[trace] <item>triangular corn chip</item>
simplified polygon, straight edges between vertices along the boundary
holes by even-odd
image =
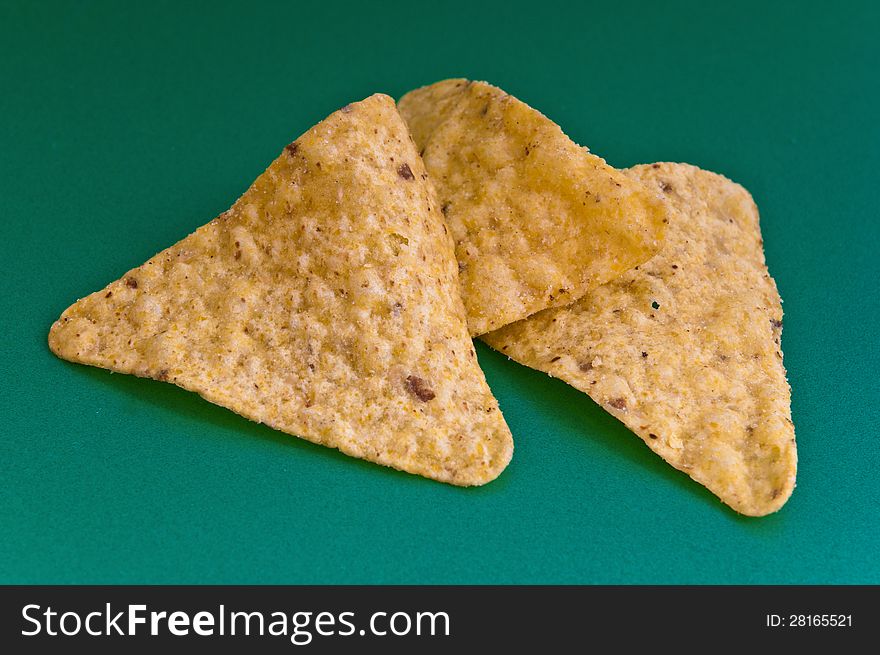
[[[289,145],[230,210],[103,289],[77,302],[51,327],[50,349],[64,359],[174,383],[255,421],[371,461],[453,484],[474,486],[492,480],[505,468],[512,454],[512,438],[476,360],[460,297],[453,248],[421,161],[392,99],[381,94],[341,109]]]
[[[716,494],[723,501],[742,514],[761,516],[779,509],[790,496],[795,482],[797,455],[790,409],[790,394],[780,348],[782,311],[778,291],[766,268],[756,206],[745,189],[723,177],[689,165],[664,163],[634,167],[628,174],[663,191],[674,207],[662,252],[647,263],[588,294],[570,307],[549,310],[485,336],[486,343],[521,363],[560,378],[589,395],[644,440],[652,450]]]
[[[621,173],[570,140],[555,123],[517,99],[486,83],[448,80],[411,92],[400,100],[399,107],[412,132],[436,188],[440,206],[454,237],[469,328],[476,336],[550,307],[569,304],[587,292],[651,257],[659,248],[667,210],[656,192]]]

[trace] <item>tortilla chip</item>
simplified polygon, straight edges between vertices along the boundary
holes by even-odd
[[[429,139],[437,129],[460,103],[464,93],[472,83],[463,79],[448,79],[413,91],[405,95],[398,104],[401,114],[406,122],[417,146],[420,150],[425,147]]]
[[[479,367],[466,327],[452,245],[422,163],[391,98],[381,94],[339,110],[289,146],[227,212],[102,290],[76,303],[52,326],[49,347],[64,359],[174,383],[255,421],[361,458],[456,485],[479,485],[496,478],[512,457],[512,438]]]
[[[399,104],[438,192],[439,203],[454,237],[469,328],[473,335],[485,333],[549,307],[569,304],[587,292],[651,257],[659,248],[667,209],[658,194],[572,142],[554,122],[515,98],[486,83],[450,79],[406,94]]]
[[[685,164],[662,163],[634,167],[627,174],[661,189],[674,206],[663,250],[651,261],[596,290],[569,307],[549,310],[483,337],[488,344],[521,363],[560,378],[589,395],[644,440],[653,451],[703,485],[740,513],[758,516],[776,511],[788,500],[795,483],[797,455],[790,409],[790,394],[780,348],[782,311],[778,291],[766,268],[756,206],[745,189],[723,177]]]

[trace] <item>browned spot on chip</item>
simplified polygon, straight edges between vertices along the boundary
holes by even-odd
[[[127,287],[134,289],[138,289],[138,282],[135,278],[131,277],[127,277],[125,282]]]
[[[168,381],[169,371],[168,369],[161,369],[158,373],[156,377],[157,380],[162,381]]]
[[[418,376],[411,375],[406,378],[406,385],[409,392],[423,402],[427,402],[435,398],[435,394],[426,381]]]
[[[608,405],[616,409],[621,410],[626,409],[626,400],[623,398],[615,398],[608,401]]]
[[[105,296],[103,297],[108,298],[112,297],[112,291],[108,291],[105,295]]]
[[[587,361],[581,361],[578,366],[580,370],[584,372],[590,372],[593,368],[593,363],[591,359]]]
[[[285,147],[285,151],[291,156],[295,155],[298,150],[299,146],[297,141],[293,141]]]
[[[406,180],[413,180],[414,176],[411,169],[407,163],[405,163],[398,167],[397,172],[400,177]]]

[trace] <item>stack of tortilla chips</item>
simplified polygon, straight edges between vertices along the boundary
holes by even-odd
[[[782,317],[779,296],[765,266],[756,208],[747,191],[725,178],[684,164],[651,164],[620,171],[571,141],[556,124],[517,99],[486,83],[448,80],[408,93],[397,106],[389,96],[375,95],[341,109],[291,143],[229,210],[113,283],[70,306],[49,331],[50,349],[64,359],[173,383],[255,421],[361,458],[456,485],[480,485],[495,479],[510,461],[514,441],[478,364],[471,337],[475,335],[514,360],[567,381],[615,415],[671,465],[687,473],[740,513],[763,516],[785,503],[795,484],[796,454],[788,388],[779,343]]]

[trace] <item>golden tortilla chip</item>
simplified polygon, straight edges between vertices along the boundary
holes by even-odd
[[[659,249],[667,209],[659,195],[571,141],[554,122],[515,98],[486,83],[448,80],[409,93],[398,102],[437,190],[440,205],[453,235],[470,331],[476,336],[523,318],[548,307],[565,305],[649,258]]]
[[[421,161],[391,98],[376,95],[340,110],[289,145],[230,210],[103,289],[77,302],[52,326],[49,347],[64,359],[174,383],[255,421],[361,458],[456,485],[479,485],[496,478],[512,457],[512,438],[479,367],[466,326],[452,244]]]
[[[644,440],[652,450],[716,494],[738,512],[759,517],[777,510],[788,500],[795,483],[797,455],[790,409],[790,394],[780,348],[782,311],[778,291],[766,268],[756,206],[745,189],[723,177],[685,164],[662,163],[634,167],[628,174],[663,191],[674,207],[662,252],[647,263],[588,294],[570,307],[551,309],[483,337],[488,344],[519,362],[546,372],[585,392]]]

